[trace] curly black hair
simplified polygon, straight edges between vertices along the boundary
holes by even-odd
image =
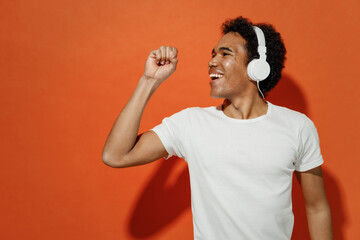
[[[247,64],[255,58],[259,58],[259,55],[257,51],[258,43],[256,34],[252,26],[257,26],[263,31],[265,38],[267,50],[267,61],[269,64],[271,69],[270,74],[265,80],[259,82],[259,86],[264,95],[267,96],[267,94],[279,81],[281,77],[281,71],[284,67],[284,65],[286,50],[282,39],[280,35],[274,28],[272,25],[264,23],[258,24],[254,24],[246,18],[240,17],[233,19],[229,19],[224,22],[222,26],[222,33],[226,34],[230,32],[236,32],[240,34],[246,41],[247,59],[248,59]]]

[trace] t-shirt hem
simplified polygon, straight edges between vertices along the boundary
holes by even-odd
[[[316,161],[305,165],[299,168],[294,169],[299,172],[304,172],[319,166],[323,164],[324,162],[322,158]]]
[[[162,157],[167,160],[168,159],[172,156],[169,152],[170,152],[169,147],[168,145],[167,147],[166,140],[165,136],[161,133],[162,132],[157,130],[157,129],[150,129],[150,131],[152,131],[156,133],[163,145],[168,154],[168,156],[166,157]]]

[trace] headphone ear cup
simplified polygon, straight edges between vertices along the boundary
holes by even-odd
[[[247,71],[248,75],[252,80],[256,81],[260,81],[264,80],[269,76],[270,72],[270,68],[269,63],[261,59],[254,59],[248,64]]]

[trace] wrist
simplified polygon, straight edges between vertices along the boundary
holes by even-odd
[[[154,91],[158,88],[160,84],[159,81],[154,78],[146,76],[147,75],[143,75],[140,79],[139,84],[141,85],[145,85],[145,86],[150,88]]]

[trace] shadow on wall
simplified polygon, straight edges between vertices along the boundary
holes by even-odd
[[[129,222],[129,230],[131,235],[137,238],[146,238],[153,235],[173,222],[183,212],[189,209],[191,204],[190,195],[190,185],[188,169],[186,166],[184,168],[178,177],[175,183],[170,186],[167,183],[173,168],[182,163],[184,160],[176,157],[172,157],[167,160],[163,160],[159,168],[155,172],[151,179],[145,187],[136,204]]]
[[[188,169],[185,167],[174,184],[170,186],[166,185],[173,168],[179,164],[183,164],[181,158],[173,157],[170,159],[162,162],[152,178],[145,187],[136,204],[129,221],[129,231],[131,235],[137,238],[145,238],[150,237],[164,228],[172,222],[191,206],[190,197],[190,186]],[[282,106],[304,113],[311,118],[308,114],[307,104],[300,89],[292,79],[288,76],[284,75],[280,82],[269,94],[267,100],[276,105]],[[341,198],[341,192],[335,178],[323,166],[323,174],[327,195],[332,211],[334,239],[344,239],[343,228],[346,219],[343,208]],[[293,201],[293,210],[295,217],[294,229],[292,239],[297,240],[310,239],[308,229],[304,203],[300,186],[295,177],[293,177],[293,191],[292,195]]]

